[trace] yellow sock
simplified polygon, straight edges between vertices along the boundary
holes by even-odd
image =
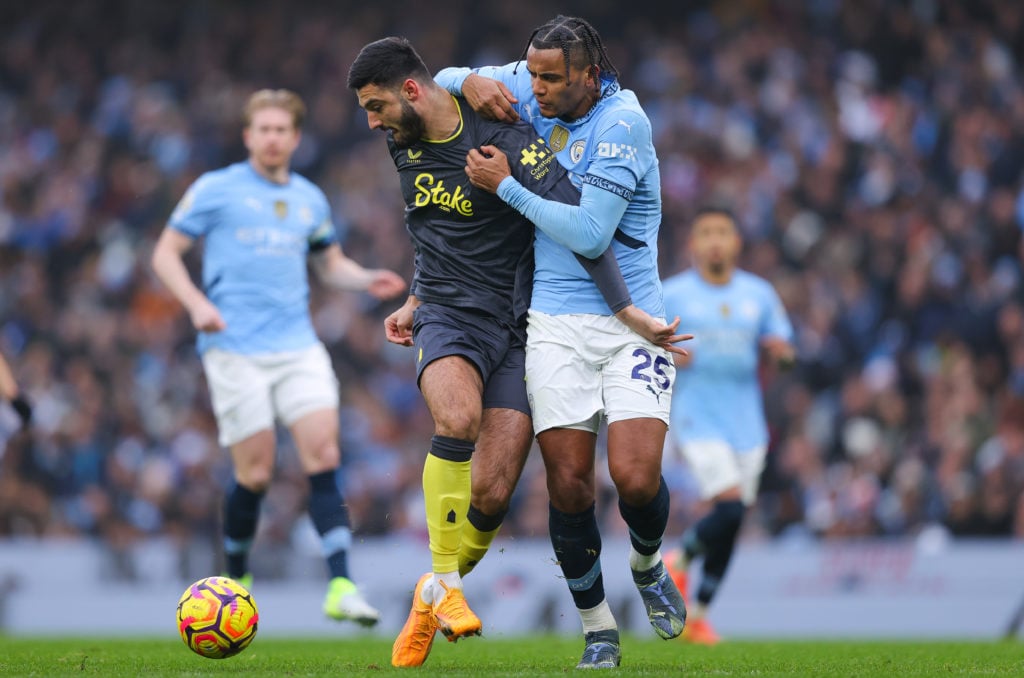
[[[470,572],[485,555],[500,528],[495,528],[488,531],[481,531],[468,519],[463,526],[462,532],[461,547],[459,552],[458,565],[460,576],[464,576]]]
[[[434,573],[454,572],[459,569],[459,553],[471,492],[471,464],[470,460],[457,462],[444,459],[429,453],[424,464],[423,477],[423,488],[430,547]]]

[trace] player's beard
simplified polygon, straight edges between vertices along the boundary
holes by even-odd
[[[255,162],[268,172],[272,173],[278,171],[282,168],[288,168],[290,157],[287,153],[277,152],[269,152],[265,150],[253,154]]]
[[[726,271],[728,267],[728,262],[724,260],[710,260],[707,265],[708,270],[711,275],[717,277],[722,276]]]
[[[405,100],[401,101],[402,112],[397,127],[391,130],[393,141],[398,148],[403,149],[411,147],[425,135],[425,124],[422,118],[410,104]]]

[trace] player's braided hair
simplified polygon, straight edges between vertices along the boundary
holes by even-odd
[[[531,46],[537,49],[560,49],[563,54],[568,77],[570,64],[574,55],[578,61],[585,60],[585,66],[597,65],[602,73],[617,80],[619,74],[608,54],[597,30],[586,19],[558,15],[553,19],[534,30],[527,42],[519,59],[524,62],[528,50]]]

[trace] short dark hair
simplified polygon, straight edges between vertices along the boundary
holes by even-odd
[[[734,225],[738,227],[739,223],[735,214],[729,207],[721,205],[707,204],[698,207],[691,220],[692,224],[702,217],[710,215],[720,215],[729,219]]]
[[[601,72],[614,79],[618,78],[619,73],[608,55],[599,33],[589,22],[582,18],[559,15],[533,31],[521,56],[523,61],[530,47],[540,50],[547,49],[560,49],[563,53],[567,74],[571,64],[585,68],[594,65],[598,66]]]
[[[369,43],[363,47],[352,64],[348,72],[347,85],[350,89],[357,90],[371,84],[386,88],[396,87],[409,78],[424,82],[432,80],[432,75],[419,55],[406,38],[391,36]]]

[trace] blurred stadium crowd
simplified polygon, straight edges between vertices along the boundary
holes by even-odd
[[[954,536],[1024,537],[1024,249],[1024,4],[994,0],[780,0],[679,3],[654,11],[596,0],[559,8],[588,18],[603,34],[625,86],[636,90],[654,125],[663,181],[662,272],[665,277],[685,267],[686,220],[705,201],[733,206],[746,236],[745,267],[775,282],[795,324],[800,362],[791,374],[765,376],[773,444],[757,510],[747,522],[747,538],[815,538],[912,534],[939,526]],[[410,37],[431,67],[503,63],[518,57],[532,28],[551,17],[549,3],[450,0],[373,10],[371,3],[195,0],[177,3],[39,1],[0,4],[0,343],[35,408],[35,429],[21,434],[5,405],[0,415],[0,537],[88,535],[119,549],[149,535],[213,541],[229,465],[217,439],[189,320],[148,269],[149,250],[178,198],[197,174],[242,158],[239,109],[250,91],[265,86],[293,88],[306,99],[311,114],[294,168],[317,182],[330,198],[343,248],[360,262],[412,273],[396,176],[381,135],[371,134],[345,83],[346,69],[362,44],[391,33]],[[314,315],[343,384],[342,433],[345,489],[358,533],[422,535],[419,474],[432,426],[414,383],[413,352],[385,343],[381,320],[394,306],[313,289]],[[266,545],[296,540],[307,486],[284,437],[278,481],[267,500],[260,539]],[[540,460],[531,459],[503,534],[546,536],[546,497]],[[700,508],[686,469],[671,461],[675,528],[682,530]],[[603,501],[609,531],[619,520],[611,502]]]

